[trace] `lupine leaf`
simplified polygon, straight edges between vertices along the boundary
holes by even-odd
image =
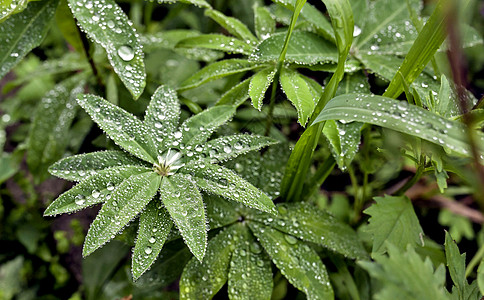
[[[210,9],[205,10],[205,15],[211,18],[231,34],[236,37],[240,39],[247,45],[253,44],[257,42],[257,39],[247,27],[246,25],[239,20],[235,18],[226,16],[222,13],[216,10]]]
[[[235,112],[235,108],[231,106],[223,105],[213,107],[193,116],[182,123],[180,130],[182,135],[181,142],[186,145],[195,145],[205,143],[213,132],[216,129],[228,121],[232,117]]]
[[[153,172],[147,172],[140,174],[131,176],[115,188],[111,196],[104,205],[91,225],[88,232],[84,243],[83,252],[83,256],[87,256],[107,242],[135,217],[139,214],[150,201],[155,194],[160,184],[161,177],[157,174]]]
[[[173,225],[169,214],[163,206],[160,200],[157,199],[150,202],[139,218],[139,227],[135,246],[132,257],[132,271],[134,280],[136,280],[150,267],[157,258]]]
[[[312,33],[300,31],[293,31],[285,58],[285,62],[295,63],[302,65],[314,65],[319,63],[336,62],[338,53],[334,45],[318,36]],[[249,57],[250,61],[261,63],[270,62],[276,62],[278,59],[286,37],[286,33],[277,33],[272,35],[260,43],[254,51]]]
[[[95,95],[81,95],[77,100],[79,104],[86,110],[91,117],[109,136],[115,143],[134,155],[146,161],[155,163],[153,156],[156,157],[153,142],[150,137],[146,136],[149,132],[141,121],[134,116],[122,109]]]
[[[251,45],[245,42],[238,39],[223,35],[219,34],[205,34],[197,36],[190,37],[180,41],[176,46],[178,48],[203,48],[207,49],[218,50],[230,53],[238,53],[242,54],[249,55],[253,49]]]
[[[57,27],[61,31],[62,35],[69,45],[71,45],[78,53],[82,53],[84,51],[82,42],[80,34],[75,20],[68,5],[67,0],[61,0],[56,12],[55,17]]]
[[[216,195],[211,194],[207,194],[203,196],[206,207],[207,217],[210,228],[213,229],[223,227],[236,222],[241,216],[237,209],[242,206],[237,202],[228,201]]]
[[[372,253],[377,254],[381,254],[386,253],[388,242],[402,249],[406,248],[409,243],[412,247],[420,243],[420,236],[423,232],[413,208],[412,204],[406,196],[386,196],[384,197],[374,197],[376,203],[369,207],[364,212],[370,216],[368,230],[373,235],[373,246]]]
[[[258,7],[254,7],[254,15],[255,31],[257,36],[260,40],[264,40],[274,33],[276,28],[276,22],[266,7],[256,6]]]
[[[174,3],[178,2],[190,4],[200,7],[205,8],[211,8],[210,4],[204,0],[157,0],[158,3]]]
[[[223,286],[227,280],[227,273],[232,252],[236,246],[235,236],[238,236],[238,225],[227,227],[216,236],[209,241],[206,256],[202,262],[194,258],[190,260],[184,269],[180,281],[180,299],[211,299]]]
[[[31,1],[29,0],[3,0],[0,4],[0,23],[7,19],[10,15],[16,14],[23,11],[27,6],[27,4]]]
[[[30,3],[24,11],[10,17],[0,24],[0,57],[0,78],[3,77],[34,48],[39,46],[46,34],[58,4],[58,0],[48,0]]]
[[[205,67],[193,75],[182,83],[179,89],[181,91],[197,87],[206,82],[220,78],[235,74],[252,70],[258,67],[258,65],[243,59],[228,59],[213,63]]]
[[[294,286],[305,293],[308,299],[333,299],[334,295],[330,283],[328,274],[317,253],[307,245],[291,235],[287,235],[275,229],[250,221],[249,225],[252,231],[269,255],[276,266],[280,269],[282,273],[289,281]]]
[[[224,94],[222,96],[216,104],[217,106],[220,105],[231,105],[237,107],[244,103],[249,97],[249,90],[250,82],[252,77],[250,77],[236,85]]]
[[[49,206],[44,213],[45,216],[74,212],[87,207],[100,203],[106,202],[116,187],[126,179],[132,175],[143,174],[152,170],[149,168],[138,166],[118,166],[118,167],[101,170],[97,170],[95,174],[84,176],[84,180],[66,192],[61,195],[52,203]]]
[[[280,81],[282,88],[288,99],[291,103],[295,106],[298,113],[298,122],[303,126],[305,125],[315,106],[315,102],[313,96],[307,83],[299,74],[298,72],[285,68],[283,68],[281,72]]]
[[[92,0],[68,0],[71,9],[80,26],[94,41],[102,46],[106,51],[108,58],[116,73],[127,88],[136,99],[141,95],[146,84],[146,79],[145,68],[143,60],[143,53],[135,29],[130,25],[128,17],[114,0],[104,0],[102,5]]]
[[[240,202],[247,206],[267,212],[274,213],[275,209],[274,205],[269,197],[251,184],[237,175],[232,171],[224,167],[217,165],[208,164],[202,161],[203,162],[193,162],[183,168],[183,172],[190,173],[194,175],[193,179],[200,188],[208,192],[216,194],[234,201]]]
[[[95,175],[105,169],[121,169],[128,166],[142,166],[146,163],[125,152],[113,150],[114,151],[101,151],[90,153],[71,156],[63,159],[57,162],[49,167],[49,173],[55,176],[72,181],[83,181],[88,176]],[[150,168],[150,165],[146,164],[146,168]]]
[[[277,205],[278,215],[274,217],[266,214],[255,212],[251,214],[253,218],[261,223],[274,228],[303,240],[321,245],[345,256],[355,259],[367,258],[367,254],[355,231],[345,223],[343,223],[328,213],[310,205],[302,203],[284,204]]]
[[[199,191],[191,178],[186,175],[180,174],[175,175],[163,178],[160,190],[161,198],[172,219],[178,228],[185,242],[190,250],[199,261],[202,261],[205,254],[207,243],[206,218],[203,201]]]
[[[249,95],[252,100],[252,105],[260,111],[262,107],[262,102],[263,102],[266,91],[272,82],[274,78],[276,71],[274,68],[270,67],[270,68],[265,69],[258,72],[251,78],[248,91]]]
[[[234,225],[240,227],[239,241],[232,255],[228,277],[228,291],[230,300],[237,300],[254,299],[267,300],[271,299],[273,285],[271,263],[269,258],[262,248],[259,243],[254,240],[245,226]]]
[[[400,101],[385,97],[372,95],[356,94],[346,94],[334,98],[328,104],[315,121],[315,124],[322,121],[334,119],[348,121],[358,121],[372,124],[395,130],[400,132],[421,138],[435,144],[448,148],[457,153],[464,155],[470,155],[469,148],[466,137],[466,126],[460,122],[446,119],[415,105],[410,105],[405,101]],[[475,138],[478,138],[478,150],[484,154],[484,136],[480,134]]]

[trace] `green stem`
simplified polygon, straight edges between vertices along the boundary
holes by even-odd
[[[408,180],[405,184],[394,193],[395,196],[400,196],[402,195],[416,183],[422,176],[424,172],[425,168],[425,159],[423,155],[420,157],[420,161],[417,168],[416,172],[412,178]]]
[[[280,69],[276,70],[276,72],[272,85],[271,95],[268,113],[267,114],[267,119],[266,123],[265,136],[269,136],[272,127],[273,121],[273,113],[275,105],[275,100],[278,86],[279,82],[280,73]]]
[[[99,87],[103,87],[104,85],[102,80],[100,76],[94,61],[93,60],[92,56],[90,54],[90,45],[85,33],[77,26],[76,27],[77,29],[81,38],[82,43],[84,51],[85,54],[90,66],[94,76],[95,76],[97,83]],[[77,25],[77,21],[76,19],[76,23]]]
[[[484,255],[484,243],[479,249],[477,253],[474,256],[469,263],[466,268],[465,275],[467,277],[470,275],[473,270],[482,259],[483,259]]]

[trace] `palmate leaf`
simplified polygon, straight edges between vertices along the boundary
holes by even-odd
[[[257,39],[248,28],[244,23],[237,19],[232,17],[228,17],[219,11],[211,9],[205,10],[205,15],[209,17],[216,22],[231,34],[236,37],[242,40],[246,45],[255,44],[257,41]]]
[[[46,34],[58,4],[58,0],[48,0],[30,3],[24,11],[10,17],[0,24],[0,50],[0,78],[3,77],[34,48],[39,46]]]
[[[272,82],[274,78],[276,72],[275,68],[271,67],[266,69],[265,69],[258,72],[251,78],[248,90],[249,95],[252,100],[252,105],[260,111],[262,107],[262,102],[263,102],[266,91]]]
[[[160,185],[161,177],[157,174],[153,172],[147,172],[131,176],[116,187],[110,197],[99,212],[96,218],[91,225],[86,237],[83,248],[83,256],[87,256],[107,242],[135,217],[139,214],[150,201],[157,191]]]
[[[204,194],[203,196],[206,207],[207,218],[210,228],[210,229],[214,229],[226,226],[231,224],[236,223],[241,216],[237,209],[241,207],[241,204],[237,202],[232,202],[222,198],[216,195],[210,194]]]
[[[309,117],[314,109],[315,105],[315,100],[313,99],[313,95],[309,86],[306,80],[299,75],[299,73],[291,69],[283,68],[281,72],[280,79],[281,86],[289,101],[296,107],[298,114],[298,122],[304,127]]]
[[[176,174],[172,176],[163,178],[160,189],[160,196],[162,201],[180,232],[185,242],[190,250],[199,261],[202,261],[205,254],[207,244],[206,219],[202,197],[194,181],[189,175],[180,174]]]
[[[162,202],[157,199],[150,202],[139,218],[139,224],[135,247],[133,251],[132,260],[132,269],[134,281],[136,280],[151,266],[158,256],[173,225],[169,214],[166,209],[162,206]]]
[[[86,110],[91,117],[109,136],[115,143],[137,157],[149,162],[155,163],[156,152],[155,147],[151,138],[147,136],[148,131],[142,122],[134,116],[119,107],[114,105],[100,97],[92,95],[82,95],[77,100],[79,104]]]
[[[235,238],[240,236],[240,225],[236,225],[226,228],[208,242],[207,253],[203,261],[191,259],[184,269],[180,281],[180,299],[211,299],[223,286],[227,280],[227,272],[229,265],[231,255],[237,244]]]
[[[135,30],[130,24],[128,18],[116,2],[112,0],[104,0],[102,5],[95,1],[89,0],[68,0],[71,9],[80,26],[94,41],[102,46],[106,51],[108,58],[116,73],[127,88],[136,99],[140,96],[143,91],[146,84],[146,77],[143,59],[143,53]]]
[[[251,45],[241,40],[223,35],[219,34],[206,34],[187,38],[179,42],[176,46],[178,48],[203,48],[207,49],[218,50],[231,53],[238,53],[246,55],[249,55],[253,49]]]
[[[254,6],[254,21],[255,31],[257,36],[260,40],[264,40],[274,33],[276,28],[276,22],[272,16],[267,8],[262,6]]]
[[[91,174],[84,175],[84,180],[66,192],[61,195],[52,203],[49,206],[44,213],[45,216],[74,212],[87,207],[100,203],[106,202],[115,188],[126,179],[132,175],[142,174],[151,171],[151,168],[139,166],[126,166],[119,166],[102,170],[97,170],[95,174],[91,175]]]
[[[325,267],[316,252],[308,246],[291,235],[287,235],[275,229],[250,221],[249,226],[254,234],[267,252],[276,266],[280,269],[282,273],[289,281],[294,286],[305,293],[308,299],[333,299],[334,295],[330,283],[328,274]]]

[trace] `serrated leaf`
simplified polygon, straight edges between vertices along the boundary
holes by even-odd
[[[391,243],[400,249],[404,249],[409,245],[414,246],[420,243],[420,236],[423,232],[413,208],[412,204],[409,198],[405,196],[387,196],[383,197],[374,197],[375,203],[364,211],[364,213],[370,215],[368,230],[373,235],[373,243],[372,254],[382,254],[386,252],[388,243]]]
[[[255,31],[257,36],[260,40],[264,40],[274,33],[276,28],[276,22],[267,8],[268,7],[254,6],[254,15]]]
[[[308,204],[302,203],[297,203],[293,204],[277,204],[278,216],[269,216],[266,214],[255,212],[251,214],[253,219],[265,225],[269,226],[303,240],[317,244],[350,258],[355,259],[362,259],[368,256],[355,231],[346,224],[340,221],[328,213]]]
[[[266,69],[265,69],[258,72],[251,78],[248,90],[249,95],[252,100],[252,105],[260,111],[262,107],[262,102],[263,102],[266,91],[271,84],[274,78],[276,72],[275,68],[271,67]]]
[[[201,262],[204,257],[207,244],[206,219],[202,198],[198,189],[193,180],[189,176],[181,174],[176,174],[172,176],[163,178],[160,189],[161,198],[172,219],[178,228],[185,242],[196,258]]]
[[[137,215],[138,215],[151,200],[155,194],[160,184],[161,177],[157,174],[153,172],[147,172],[134,175],[123,181],[119,186],[115,188],[111,196],[104,205],[91,225],[88,232],[84,243],[83,252],[83,256],[87,256],[110,240]]]
[[[0,24],[0,45],[3,45],[0,49],[0,78],[3,77],[34,48],[40,45],[46,34],[58,4],[58,0],[48,0],[30,3],[24,11],[10,17]]]
[[[291,235],[287,235],[273,228],[261,225],[255,222],[249,222],[249,226],[254,234],[267,252],[276,266],[281,270],[281,272],[289,281],[294,286],[305,293],[308,299],[334,299],[334,294],[330,284],[329,277],[325,267],[316,252],[308,246]]]
[[[455,152],[464,155],[470,155],[469,148],[466,136],[466,126],[459,122],[446,119],[415,105],[410,105],[405,101],[400,101],[385,97],[372,95],[358,94],[347,94],[333,98],[328,104],[315,121],[314,124],[327,120],[334,119],[348,121],[356,121],[368,123],[380,126],[418,137],[429,142],[446,147]],[[476,137],[478,140],[478,150],[484,154],[484,136],[479,133]]]
[[[118,166],[118,167],[101,170],[99,170],[94,174],[87,177],[84,175],[84,180],[66,192],[61,195],[52,203],[49,206],[44,213],[45,216],[74,212],[79,210],[96,204],[105,202],[110,198],[113,191],[117,186],[132,175],[136,175],[148,172],[152,172],[150,168],[139,166]]]
[[[161,201],[157,199],[150,202],[139,218],[139,223],[138,232],[135,245],[132,256],[132,267],[133,279],[136,280],[149,268],[157,258],[173,225],[168,212],[162,205]]]
[[[258,67],[258,65],[252,62],[242,59],[228,59],[213,63],[203,68],[189,78],[183,82],[179,88],[180,91],[186,90],[197,87],[201,85],[206,82],[220,78],[235,74],[252,70]]]
[[[180,131],[182,135],[181,142],[186,145],[197,145],[206,142],[213,132],[216,129],[228,121],[232,117],[235,112],[235,108],[227,105],[220,105],[207,109],[200,113],[184,121],[180,127]]]
[[[83,95],[78,97],[77,101],[88,113],[91,117],[109,136],[115,143],[137,157],[149,162],[155,163],[156,151],[151,138],[147,136],[148,131],[142,122],[134,116],[119,107],[112,104],[100,97],[93,95]]]
[[[466,259],[466,255],[465,253],[461,255],[458,246],[452,238],[450,234],[446,230],[445,239],[445,244],[446,264],[449,270],[450,276],[457,290],[460,299],[464,299],[468,285],[466,277],[466,265],[465,267]]]
[[[249,90],[250,82],[252,77],[250,77],[241,82],[230,89],[224,94],[222,96],[215,105],[231,105],[237,107],[244,103],[249,97]]]
[[[271,262],[269,258],[262,248],[259,243],[255,241],[245,226],[235,225],[239,227],[239,241],[232,255],[228,277],[228,291],[230,300],[237,300],[254,299],[267,300],[271,299],[273,286]]]
[[[312,33],[300,31],[293,31],[291,37],[289,46],[285,58],[285,62],[294,63],[301,65],[314,65],[320,63],[335,62],[337,61],[338,53],[336,48],[333,44]],[[278,60],[280,53],[285,41],[286,33],[276,33],[261,42],[249,57],[250,61],[259,63],[274,62]]]
[[[136,99],[141,95],[146,84],[146,79],[145,68],[143,60],[143,53],[135,29],[131,26],[128,18],[119,5],[113,0],[103,0],[102,6],[97,2],[90,0],[68,0],[71,10],[83,31],[85,31],[89,37],[102,46],[106,51],[109,60],[114,70],[126,87]]]
[[[204,15],[209,17],[216,22],[231,34],[236,37],[241,39],[246,45],[255,44],[257,41],[257,39],[248,28],[244,23],[237,19],[232,17],[228,17],[219,11],[211,9],[206,9]]]
[[[235,248],[236,242],[233,237],[238,236],[239,225],[237,225],[226,228],[209,241],[206,256],[202,262],[194,258],[190,260],[184,269],[180,281],[180,299],[210,299],[220,290],[227,280],[227,272],[232,252]]]
[[[275,208],[270,198],[258,189],[232,171],[222,166],[209,164],[202,161],[200,162],[193,162],[183,168],[183,172],[190,173],[194,175],[193,179],[200,188],[208,192],[216,194],[234,201],[240,202],[247,206],[270,213],[275,213]]]
[[[28,151],[27,162],[30,170],[41,179],[46,178],[48,166],[62,157],[70,140],[65,138],[68,134],[72,122],[76,115],[78,107],[76,101],[76,96],[83,91],[85,81],[78,76],[74,76],[65,80],[58,84],[43,97],[35,112],[29,133],[28,142]]]
[[[176,46],[178,48],[203,48],[207,49],[218,50],[230,53],[238,53],[246,55],[249,55],[253,49],[252,45],[238,39],[223,35],[219,34],[204,34],[198,36],[190,37],[180,41]]]

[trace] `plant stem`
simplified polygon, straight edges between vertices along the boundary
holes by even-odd
[[[78,32],[79,32],[83,47],[84,51],[84,52],[89,63],[94,76],[95,76],[97,83],[100,87],[104,86],[103,82],[100,76],[96,66],[89,52],[90,50],[90,45],[85,33],[77,26],[76,25]],[[77,21],[76,19],[76,23],[77,25]]]
[[[425,159],[423,155],[421,155],[419,163],[416,172],[412,178],[408,180],[405,184],[394,193],[395,196],[400,196],[402,195],[409,189],[420,179],[424,172],[425,168]]]
[[[280,75],[280,70],[279,65],[277,71],[276,69],[276,74],[274,75],[274,79],[272,85],[271,96],[270,100],[269,109],[267,115],[266,127],[264,135],[269,137],[270,132],[273,122],[273,113],[275,105],[275,101]]]
[[[484,243],[479,249],[478,251],[471,260],[467,266],[465,272],[465,276],[468,277],[473,270],[482,259],[484,256]]]

